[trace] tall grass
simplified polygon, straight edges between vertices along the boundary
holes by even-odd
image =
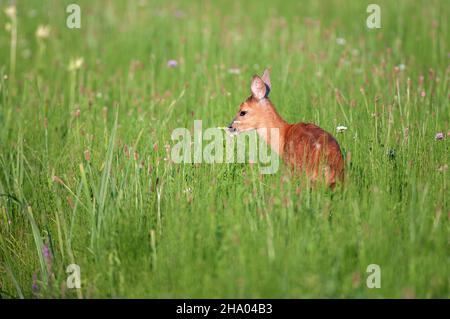
[[[366,29],[366,3],[351,1],[247,1],[171,1],[78,1],[82,11],[82,29],[66,29],[65,0],[39,2],[17,1],[17,42],[13,61],[10,31],[0,30],[0,296],[4,298],[179,297],[392,297],[449,298],[449,191],[448,174],[449,152],[449,3],[445,1],[378,1],[382,9],[382,30]],[[192,129],[194,119],[202,119],[204,128],[222,126],[230,122],[239,104],[248,96],[250,77],[267,67],[272,67],[271,100],[288,122],[313,122],[336,135],[346,157],[346,182],[334,191],[306,188],[283,167],[274,175],[259,175],[258,164],[175,164],[169,159],[172,129],[179,127]],[[67,289],[65,268],[73,262],[81,267],[82,289]],[[369,289],[366,285],[368,264],[381,266],[381,289]],[[39,25],[50,25],[50,37],[37,39],[35,33]],[[80,68],[68,70],[69,63],[82,56],[84,63]],[[337,124],[349,127],[344,133],[336,133]],[[175,68],[166,64],[173,58],[179,63]],[[442,140],[434,139],[438,132],[445,133]]]

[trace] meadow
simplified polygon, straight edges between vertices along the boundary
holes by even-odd
[[[18,0],[14,11],[7,0],[0,4],[0,298],[449,298],[449,220],[450,70],[449,1],[375,1],[381,7],[381,29],[366,27],[368,1],[222,1],[96,1]],[[170,161],[171,133],[177,127],[193,128],[194,120],[202,120],[204,128],[226,126],[249,93],[252,74],[261,74],[266,66],[271,68],[271,100],[288,122],[312,122],[334,134],[345,154],[345,182],[332,190],[306,187],[283,166],[274,174],[260,175],[257,163],[177,164]],[[67,27],[67,4],[76,3],[81,7],[81,29]],[[380,265],[382,287],[370,289],[366,284],[368,264]],[[80,265],[81,289],[69,289],[66,281],[68,264]],[[337,133],[337,126],[344,126],[348,129]]]

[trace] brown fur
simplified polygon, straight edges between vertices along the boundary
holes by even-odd
[[[252,82],[252,95],[244,102],[240,105],[238,113],[229,127],[230,130],[240,132],[256,129],[259,135],[282,157],[284,161],[298,173],[305,172],[309,178],[313,183],[320,178],[325,178],[326,183],[331,187],[334,187],[337,180],[343,179],[344,171],[344,163],[341,151],[338,143],[332,135],[314,124],[301,123],[293,124],[289,124],[280,116],[267,96],[267,89],[271,89],[267,69],[262,78],[254,76]],[[270,130],[264,129],[279,128],[279,143],[277,144],[271,139]],[[241,116],[241,112],[247,113]]]

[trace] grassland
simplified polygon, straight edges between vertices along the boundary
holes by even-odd
[[[450,3],[446,1],[377,1],[381,8],[382,29],[367,29],[366,1],[77,1],[81,8],[81,29],[66,28],[66,5],[73,1],[49,1],[17,1],[17,22],[3,12],[7,5],[2,3],[0,39],[0,297],[5,298],[211,297],[256,297],[449,298],[449,119],[449,27]],[[249,95],[250,76],[272,67],[271,100],[288,122],[313,122],[336,135],[346,157],[346,182],[334,191],[305,188],[283,168],[273,175],[260,175],[256,164],[173,164],[168,157],[172,130],[178,127],[192,128],[194,119],[202,119],[204,128],[228,125],[242,100]],[[81,290],[66,288],[66,266],[73,263],[81,267]],[[366,267],[377,263],[381,269],[381,289],[368,289]],[[338,125],[349,127],[344,133],[335,133]],[[177,60],[177,65],[168,66],[168,60]]]

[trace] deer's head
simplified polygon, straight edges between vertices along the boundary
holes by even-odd
[[[233,120],[228,127],[229,131],[234,134],[261,128],[268,128],[272,116],[276,114],[268,97],[271,87],[268,69],[266,69],[261,77],[254,75],[251,82],[251,96],[249,97],[240,105],[237,113]]]

